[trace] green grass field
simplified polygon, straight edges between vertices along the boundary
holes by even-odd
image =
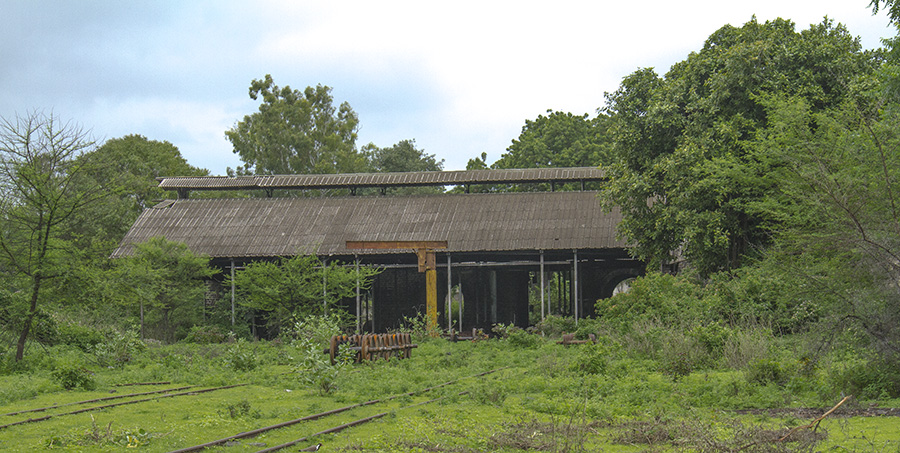
[[[66,390],[37,364],[65,356],[77,362],[78,354],[60,349],[32,350],[32,367],[1,377],[0,414],[43,408],[47,410],[0,417],[1,425],[52,416],[44,420],[0,428],[0,450],[122,451],[128,449],[159,453],[195,446],[259,428],[373,400],[381,401],[210,448],[221,452],[257,451],[303,438],[342,424],[384,413],[380,418],[336,433],[317,436],[283,451],[322,444],[320,451],[474,452],[487,451],[739,451],[900,451],[900,418],[893,416],[872,417],[852,416],[871,406],[898,407],[897,400],[861,401],[851,399],[813,429],[798,430],[786,442],[772,442],[790,429],[810,423],[816,416],[792,413],[773,414],[768,410],[805,407],[828,410],[842,398],[831,394],[814,379],[769,384],[749,379],[744,371],[705,369],[676,376],[660,371],[658,361],[633,359],[601,345],[563,346],[536,336],[525,345],[508,340],[451,343],[444,340],[422,340],[410,359],[350,364],[339,369],[327,391],[300,378],[295,367],[302,352],[293,345],[277,343],[243,343],[239,352],[233,346],[180,344],[152,347],[135,354],[124,366],[98,367],[83,361],[94,390]],[[70,403],[187,386],[191,389],[80,404]],[[145,401],[69,414],[78,410],[136,400]],[[236,384],[246,385],[200,393],[183,393]],[[385,399],[447,383],[431,391]],[[236,368],[237,353],[248,362]],[[132,383],[165,383],[169,384],[117,386]]]

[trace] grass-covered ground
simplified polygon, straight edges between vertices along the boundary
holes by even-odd
[[[810,366],[800,354],[790,356],[791,345],[772,346],[782,359],[755,359],[742,367],[728,366],[724,356],[716,361],[694,357],[689,353],[641,353],[627,337],[601,336],[598,344],[562,346],[553,338],[513,330],[500,332],[507,338],[457,343],[420,337],[411,359],[369,362],[332,368],[315,359],[303,342],[240,342],[216,344],[141,345],[135,342],[115,345],[112,355],[89,353],[67,346],[30,349],[26,361],[7,371],[0,382],[0,414],[52,406],[62,406],[40,412],[0,416],[0,425],[52,415],[46,420],[0,428],[0,450],[120,451],[129,447],[148,452],[176,450],[328,410],[453,382],[431,391],[359,407],[340,414],[298,424],[215,448],[221,451],[254,451],[292,441],[352,420],[387,413],[377,420],[300,443],[286,452],[322,442],[321,451],[393,451],[462,452],[493,451],[900,451],[900,419],[896,416],[860,416],[868,409],[900,406],[900,401],[884,398],[850,399],[814,429],[800,429],[783,442],[774,442],[793,428],[806,425],[842,399],[848,369],[856,366],[836,353]],[[234,384],[247,384],[239,387],[168,397],[162,394],[67,406],[71,402],[188,386],[200,390]],[[62,413],[136,399],[148,401],[68,415]],[[819,412],[774,411],[774,409],[813,408]],[[170,383],[123,387],[121,383]]]

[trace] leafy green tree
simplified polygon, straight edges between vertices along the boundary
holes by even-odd
[[[606,160],[604,156],[606,143],[605,134],[607,116],[602,114],[592,119],[586,114],[578,115],[548,110],[546,116],[540,114],[536,120],[527,120],[518,139],[515,139],[505,152],[491,167],[500,169],[598,166]]]
[[[435,154],[428,154],[423,150],[417,149],[414,140],[403,140],[391,147],[379,148],[371,143],[362,150],[368,156],[371,168],[375,172],[409,172],[432,171],[443,171],[444,159],[437,160]],[[393,193],[404,194],[416,194],[443,193],[442,187],[411,187],[409,188],[395,188],[391,189]]]
[[[24,116],[0,120],[0,223],[0,256],[3,270],[11,277],[6,283],[17,285],[14,289],[27,295],[17,343],[16,362],[21,360],[39,308],[45,300],[45,288],[47,283],[60,275],[70,253],[71,244],[61,238],[62,226],[80,210],[106,196],[101,186],[85,181],[86,165],[77,158],[95,146],[83,129],[70,123],[61,122],[58,117],[35,112]]]
[[[119,259],[109,273],[102,277],[106,283],[103,296],[139,312],[142,339],[146,337],[149,330],[154,338],[172,342],[184,336],[193,326],[201,324],[206,288],[205,280],[219,272],[209,266],[209,257],[195,255],[182,243],[169,241],[162,237],[154,237],[144,243],[136,244],[134,255]]]
[[[118,243],[143,210],[166,197],[174,197],[174,193],[169,193],[158,187],[157,177],[172,176],[205,176],[209,174],[208,170],[190,166],[175,146],[168,142],[151,140],[139,135],[128,135],[120,138],[110,139],[101,146],[78,158],[83,164],[90,163],[91,172],[87,175],[93,184],[98,184],[117,196],[106,197],[103,203],[97,203],[76,213],[67,224],[67,234],[84,248],[89,246],[86,242],[106,241],[106,247],[101,251],[106,256]]]
[[[366,266],[359,267],[358,273],[355,267],[345,267],[334,261],[324,266],[314,255],[298,255],[276,261],[259,261],[250,263],[242,270],[235,273],[234,280],[240,303],[245,306],[268,313],[270,326],[276,331],[302,320],[308,315],[323,314],[329,309],[334,309],[341,300],[355,295],[358,282],[363,292],[370,287],[372,277],[380,271]]]
[[[428,154],[424,151],[416,148],[415,140],[403,140],[391,147],[379,148],[370,143],[366,148],[372,168],[376,172],[405,172],[438,171],[443,170],[444,160],[437,160],[435,154]]]
[[[761,134],[754,150],[780,163],[777,168],[777,189],[756,203],[756,209],[769,211],[772,217],[780,219],[780,229],[773,231],[776,243],[769,249],[769,259],[785,272],[802,277],[802,284],[795,285],[794,291],[812,293],[825,318],[829,333],[849,329],[864,333],[869,345],[891,360],[900,360],[900,244],[900,128],[900,105],[889,103],[876,110],[867,110],[851,100],[827,110],[816,110],[808,100],[796,97],[775,97],[764,101],[769,109],[770,126]]]
[[[367,167],[365,157],[356,150],[355,143],[357,136],[358,116],[346,102],[335,108],[330,88],[321,84],[301,91],[275,85],[271,75],[266,75],[264,79],[252,81],[249,91],[252,100],[261,100],[258,112],[246,116],[225,134],[244,164],[229,173],[266,175],[271,174],[291,174],[361,172]]]
[[[753,19],[740,28],[725,26],[711,35],[702,49],[673,66],[662,80],[650,69],[642,69],[627,77],[617,91],[607,95],[607,111],[610,115],[609,133],[613,141],[610,165],[605,166],[611,181],[602,196],[607,209],[621,208],[624,216],[619,231],[634,245],[635,254],[657,266],[682,254],[702,275],[739,267],[754,248],[768,243],[768,230],[774,221],[748,209],[751,203],[762,198],[772,189],[771,163],[748,152],[748,145],[766,124],[767,110],[759,99],[772,93],[801,97],[816,111],[837,105],[854,93],[859,78],[874,73],[881,61],[878,53],[862,51],[858,41],[842,26],[827,20],[797,34],[791,21],[779,19],[762,24]]]

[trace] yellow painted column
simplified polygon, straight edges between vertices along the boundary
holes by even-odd
[[[427,309],[426,307],[427,317],[428,329],[432,336],[437,336],[438,332],[437,317],[437,284],[436,271],[433,267],[426,270],[426,297]]]

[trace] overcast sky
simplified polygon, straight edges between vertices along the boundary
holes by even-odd
[[[873,17],[867,0],[647,1],[640,2],[608,1],[382,1],[85,1],[1,0],[0,13],[0,115],[9,118],[38,109],[81,124],[101,141],[134,133],[176,145],[190,164],[218,174],[241,164],[223,133],[259,105],[248,97],[249,82],[270,73],[277,85],[299,89],[320,84],[332,87],[335,104],[347,101],[361,118],[358,143],[387,147],[405,139],[416,139],[417,147],[444,160],[446,170],[464,169],[467,161],[486,151],[489,163],[497,159],[520,133],[525,121],[551,110],[592,114],[604,104],[604,93],[616,90],[622,78],[640,67],[654,67],[660,75],[703,45],[705,38],[727,23],[739,27],[755,15],[760,22],[778,17],[794,20],[798,31],[827,17],[846,25],[867,49],[880,47],[880,38],[895,35],[883,13]]]

